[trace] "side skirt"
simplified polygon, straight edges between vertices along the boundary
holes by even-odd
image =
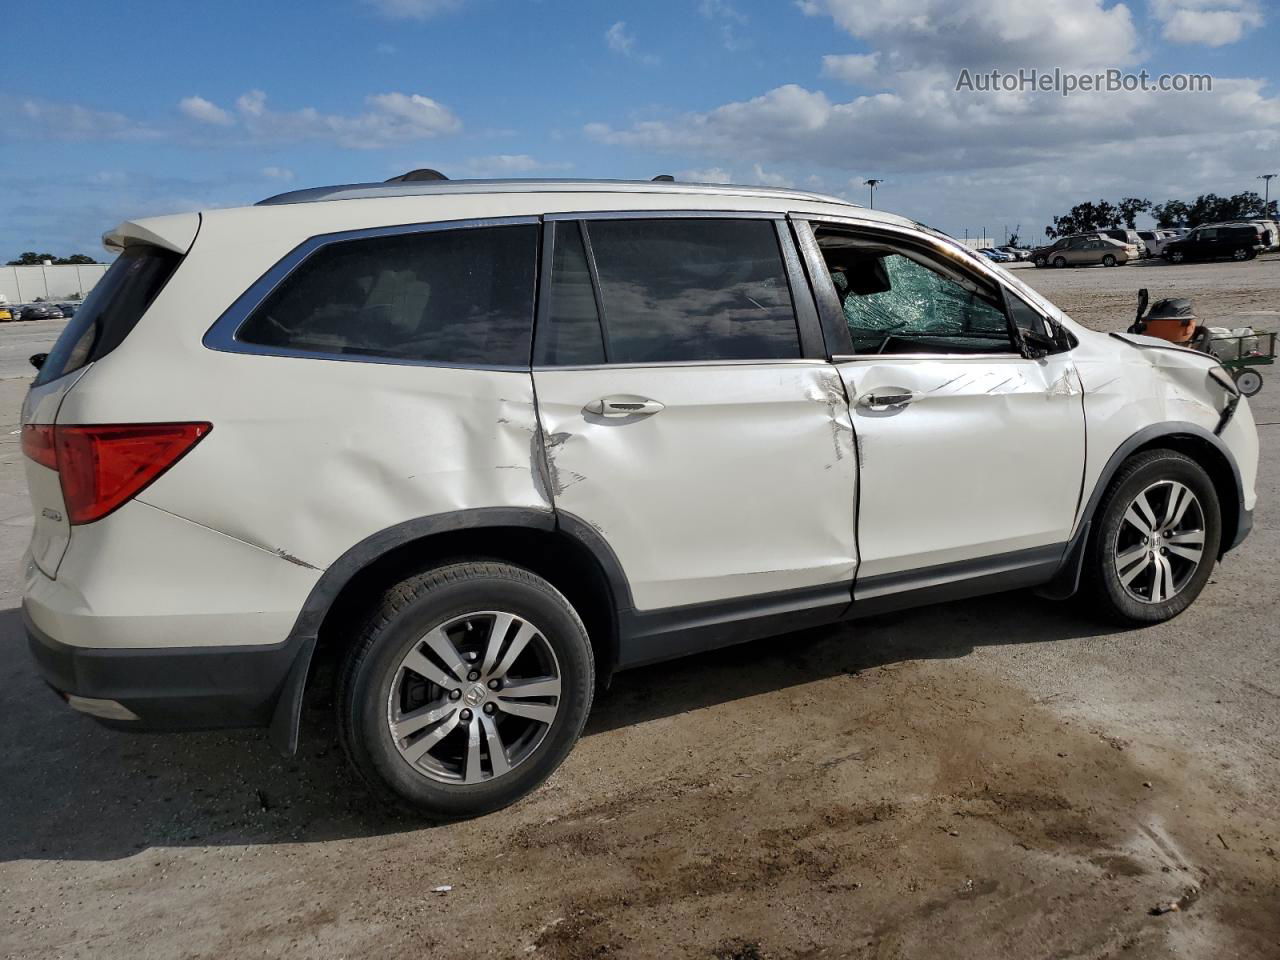
[[[1068,544],[1055,545],[857,580],[851,592],[848,584],[836,584],[750,597],[648,611],[625,611],[620,618],[618,670],[627,669],[816,626],[892,611],[1050,583],[1062,565]]]

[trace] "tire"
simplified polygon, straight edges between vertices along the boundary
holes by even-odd
[[[572,606],[551,584],[526,569],[496,562],[463,562],[435,568],[402,581],[387,591],[348,651],[338,677],[337,716],[340,739],[351,763],[379,799],[415,814],[446,820],[481,815],[512,804],[542,784],[567,756],[580,735],[590,709],[595,683],[593,654],[585,627]],[[539,693],[513,694],[518,684],[537,680]],[[504,626],[496,645],[490,646],[496,624]],[[399,722],[402,736],[393,735],[392,723]]]
[[[1260,391],[1263,385],[1263,378],[1260,372],[1247,368],[1238,371],[1234,379],[1237,387],[1245,397],[1253,397]]]
[[[1043,269],[1046,265],[1046,259],[1042,256],[1038,256],[1033,259],[1033,264],[1035,268],[1039,269]]]
[[[1181,251],[1175,251],[1170,254],[1168,258],[1171,263],[1180,264],[1185,260],[1185,254]]]
[[[1053,266],[1060,269],[1066,267],[1067,263],[1064,257],[1059,256],[1054,258],[1053,262]]]
[[[1086,594],[1102,615],[1127,624],[1161,623],[1178,615],[1193,602],[1207,583],[1218,555],[1222,528],[1220,504],[1212,481],[1201,466],[1182,453],[1160,449],[1137,454],[1120,467],[1098,507],[1085,560]],[[1131,511],[1137,519],[1153,515],[1159,522],[1153,531],[1144,519],[1141,526],[1127,518]],[[1194,496],[1190,504],[1181,506],[1187,492]],[[1140,496],[1145,497],[1146,511],[1136,503]],[[1141,532],[1145,527],[1150,535],[1145,543]],[[1168,524],[1171,509],[1177,519]],[[1172,529],[1175,540],[1164,537]],[[1194,563],[1188,555],[1197,553]]]
[[[1238,262],[1242,262],[1251,259],[1250,255],[1251,251],[1246,248],[1238,248],[1232,252],[1232,258]]]
[[[1102,263],[1106,267],[1113,267],[1116,265],[1117,261],[1114,255],[1108,254],[1103,257]]]

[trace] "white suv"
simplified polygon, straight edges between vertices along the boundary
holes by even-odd
[[[1152,339],[1084,330],[1025,285],[944,236],[905,219],[818,195],[764,188],[649,182],[407,182],[302,190],[247,207],[126,222],[105,238],[121,254],[45,359],[24,406],[22,436],[35,515],[23,603],[32,652],[44,676],[72,707],[122,727],[268,725],[282,750],[295,750],[302,702],[322,657],[336,660],[338,727],[351,760],[377,793],[438,817],[498,809],[533,789],[560,764],[581,732],[594,694],[615,671],[710,648],[911,605],[1030,586],[1059,599],[1083,590],[1100,612],[1144,624],[1181,613],[1251,526],[1258,444],[1248,405],[1213,358]]]

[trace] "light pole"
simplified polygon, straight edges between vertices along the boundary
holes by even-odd
[[[1257,177],[1257,179],[1263,179],[1265,184],[1265,194],[1263,216],[1270,219],[1269,192],[1270,180],[1278,175],[1274,173],[1270,173]]]
[[[873,179],[866,179],[863,183],[870,188],[870,208],[874,210],[874,199],[875,189],[877,185],[884,182],[883,179]]]

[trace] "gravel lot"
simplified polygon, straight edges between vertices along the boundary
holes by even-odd
[[[790,958],[889,957],[1280,958],[1280,631],[1276,627],[1280,387],[1270,382],[1252,404],[1264,447],[1255,533],[1218,570],[1202,598],[1178,621],[1156,628],[1118,633],[1074,608],[1017,594],[946,605],[775,639],[622,675],[598,704],[583,741],[551,783],[514,809],[467,823],[432,828],[382,814],[345,772],[321,703],[311,706],[300,756],[282,762],[256,731],[162,736],[113,733],[63,708],[34,677],[20,632],[15,571],[30,528],[15,427],[25,382],[0,379],[0,645],[0,799],[0,957],[168,957],[385,956]],[[1090,326],[1119,329],[1131,322],[1135,290],[1193,297],[1211,323],[1248,313],[1280,319],[1280,260],[1271,257],[1249,263],[1018,272]],[[24,331],[0,327],[0,357]]]

